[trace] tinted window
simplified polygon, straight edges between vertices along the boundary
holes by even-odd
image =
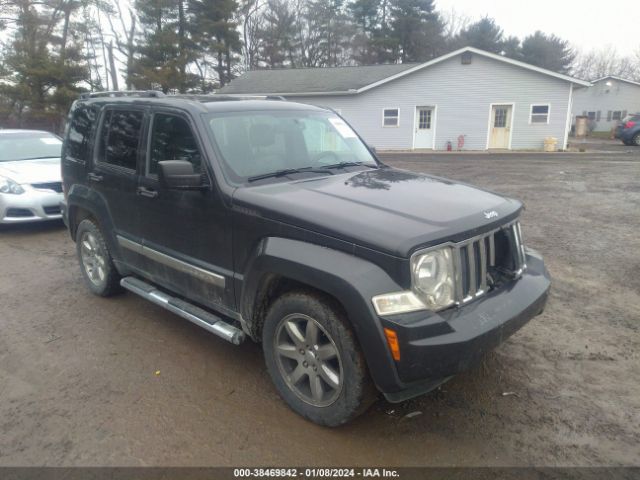
[[[85,160],[89,150],[90,144],[90,140],[92,128],[96,119],[96,112],[94,108],[84,107],[79,107],[74,111],[73,116],[69,124],[66,140],[65,152],[65,156],[71,158],[79,160]]]
[[[194,166],[194,171],[200,171],[201,161],[201,157],[195,139],[187,121],[183,118],[172,115],[164,114],[155,114],[153,122],[148,172],[150,174],[157,174],[158,170],[158,162],[166,160],[182,160],[191,162]]]
[[[136,169],[137,155],[143,117],[143,112],[113,110],[108,112],[107,110],[100,141],[100,161],[106,163],[134,170]]]

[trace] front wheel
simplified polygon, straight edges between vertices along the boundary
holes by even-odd
[[[632,141],[632,145],[639,146],[640,146],[640,133],[636,133],[633,138]]]
[[[368,374],[363,356],[357,342],[338,305],[329,298],[313,292],[292,292],[283,295],[274,302],[268,312],[263,329],[263,350],[268,371],[280,395],[294,411],[313,422],[327,426],[337,426],[347,422],[366,410],[375,398],[375,391]]]

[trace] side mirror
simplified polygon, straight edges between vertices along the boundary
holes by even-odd
[[[187,161],[181,160],[167,160],[158,162],[159,168],[159,179],[161,186],[168,189],[181,190],[200,190],[204,188],[202,177],[199,173],[194,173],[193,164]]]
[[[377,154],[376,148],[375,147],[368,144],[367,145],[367,146],[371,153],[375,154],[373,155]]]

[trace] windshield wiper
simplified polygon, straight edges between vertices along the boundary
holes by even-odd
[[[335,169],[348,167],[355,166],[364,166],[375,169],[379,167],[360,161],[351,161],[349,162],[342,162],[334,164],[328,165],[323,165],[323,168],[331,169]]]
[[[247,180],[248,182],[252,182],[268,178],[275,178],[297,173],[309,172],[316,173],[324,173],[334,175],[332,171],[324,168],[320,169],[312,167],[303,167],[301,168],[295,168],[283,169],[259,175],[248,177]]]

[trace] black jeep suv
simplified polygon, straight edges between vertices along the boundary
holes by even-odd
[[[381,163],[343,118],[326,109],[274,99],[168,96],[155,92],[87,95],[74,103],[69,116],[62,157],[65,199],[61,207],[89,290],[105,297],[125,288],[237,345],[248,337],[262,344],[267,368],[279,393],[294,411],[317,423],[330,426],[341,425],[365,410],[380,391],[392,403],[426,393],[479,359],[483,353],[501,342],[544,309],[551,281],[539,255],[523,246],[519,219],[522,203],[490,192],[440,178],[391,168]]]

